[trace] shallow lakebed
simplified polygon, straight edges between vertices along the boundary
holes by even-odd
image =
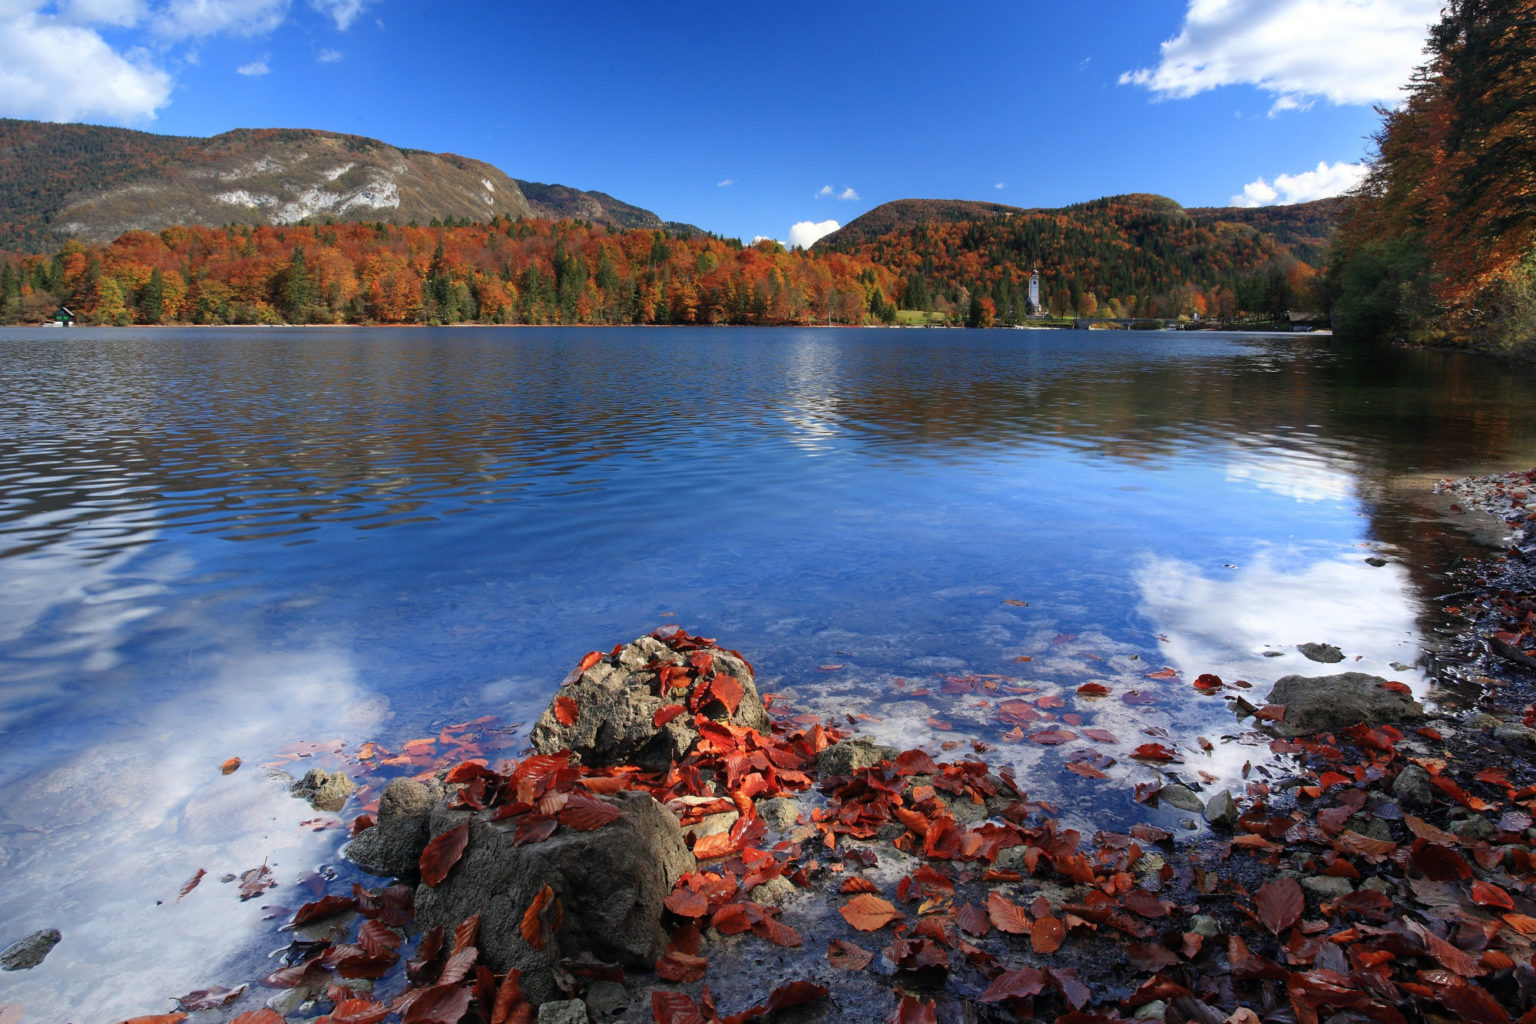
[[[1434,700],[1419,654],[1444,626],[1434,600],[1453,561],[1488,550],[1432,490],[1435,479],[1536,465],[1533,377],[1468,355],[1344,349],[1317,337],[1001,331],[468,329],[0,330],[0,873],[0,946],[44,927],[64,935],[40,967],[0,976],[0,998],[34,1019],[112,1019],[167,1009],[177,994],[257,978],[281,922],[338,871],[347,811],[318,815],[262,771],[348,766],[367,742],[442,755],[470,720],[495,715],[483,751],[517,753],[531,721],[580,657],[674,622],[744,652],[766,690],[810,713],[856,717],[860,733],[898,747],[985,751],[1076,828],[1107,826],[1134,812],[1132,785],[1155,771],[1124,756],[1150,729],[1189,754],[1180,778],[1219,786],[1267,755],[1216,699],[1198,700],[1189,683],[1202,672],[1251,681],[1260,695],[1282,674],[1335,671],[1306,660],[1297,644],[1335,643],[1351,669],[1397,679]],[[265,864],[279,885],[250,902],[218,880]],[[1052,724],[1108,731],[1117,742],[1031,743]],[[1065,765],[1091,744],[1109,781],[1084,777]]]

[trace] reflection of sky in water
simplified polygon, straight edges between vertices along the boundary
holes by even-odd
[[[295,883],[335,856],[339,835],[296,827],[315,814],[256,767],[294,740],[399,741],[486,713],[527,722],[579,656],[674,621],[747,653],[764,687],[826,714],[866,713],[859,730],[890,743],[968,754],[974,739],[1080,827],[1135,813],[1128,785],[1154,774],[1122,756],[1158,728],[1186,754],[1181,779],[1206,770],[1225,784],[1260,755],[1217,698],[1198,698],[1188,683],[1202,671],[1255,682],[1255,698],[1280,674],[1354,668],[1423,683],[1389,664],[1414,661],[1422,580],[1396,545],[1375,538],[1394,514],[1359,497],[1400,471],[1450,473],[1472,459],[1523,458],[1535,433],[1510,374],[1472,385],[1433,416],[1412,355],[1357,375],[1340,353],[1310,341],[991,332],[837,331],[453,331],[81,333],[40,346],[33,334],[1,333],[0,392],[21,397],[0,410],[0,915],[0,945],[43,926],[66,933],[41,969],[0,981],[0,1002],[22,1002],[30,1019],[106,1019],[169,1009],[168,997],[265,973],[248,961],[276,945],[259,905],[310,899]],[[1118,737],[1109,782],[1082,780],[1061,767],[1085,742],[1050,748],[1006,740],[999,702],[1045,698]],[[270,859],[283,888],[247,905],[215,879]],[[1335,642],[1351,660],[1335,669],[1304,661],[1295,643]],[[945,694],[945,678],[991,676],[1000,689]],[[1357,384],[1394,389],[1358,415]],[[201,866],[211,875],[180,904],[175,892]],[[1112,696],[1092,701],[1074,693],[1083,682],[1104,682]],[[1507,409],[1504,419],[1464,415],[1464,407]],[[226,779],[216,767],[232,755],[247,765]],[[1394,558],[1384,569],[1363,563],[1375,549]]]

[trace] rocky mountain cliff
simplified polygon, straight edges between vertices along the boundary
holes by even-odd
[[[164,136],[115,128],[0,119],[0,250],[46,251],[71,238],[100,244],[133,229],[159,230],[172,225],[291,224],[306,220],[416,222],[451,219],[481,222],[495,217],[576,217],[616,227],[669,227],[654,214],[600,193],[528,183],[538,199],[530,200],[519,182],[488,163],[455,155],[398,148],[375,139],[308,129],[241,129],[206,138]]]

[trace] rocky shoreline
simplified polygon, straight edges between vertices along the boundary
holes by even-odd
[[[743,1022],[754,1019],[925,1022],[1158,1020],[1179,1023],[1536,1019],[1536,728],[1530,521],[1536,517],[1536,472],[1442,484],[1462,507],[1501,515],[1516,533],[1504,560],[1480,568],[1455,608],[1487,651],[1474,668],[1485,688],[1474,714],[1428,715],[1403,684],[1354,672],[1284,678],[1257,705],[1212,675],[1193,680],[1190,698],[1227,696],[1247,728],[1266,733],[1280,769],[1245,774],[1246,788],[1203,796],[1171,781],[1136,785],[1137,802],[1185,807],[1211,826],[1191,841],[1151,824],[1081,836],[1009,774],[974,756],[945,762],[933,751],[888,748],[759,696],[748,660],[704,638],[665,630],[584,658],[530,732],[536,752],[515,764],[465,760],[391,780],[373,812],[355,820],[348,858],[392,884],[327,893],[294,914],[295,939],[263,986],[139,1021],[163,1024],[202,1009],[241,1010],[235,1024],[425,1022]],[[310,802],[345,800],[351,781],[321,774],[293,787]],[[1181,762],[1178,742],[1144,743],[1129,756],[1155,767]]]

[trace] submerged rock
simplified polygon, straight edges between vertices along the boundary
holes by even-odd
[[[432,811],[430,829],[437,836],[467,820],[470,828],[464,853],[442,883],[417,887],[416,919],[424,929],[440,924],[449,935],[461,921],[480,914],[479,946],[485,963],[499,973],[515,967],[521,972],[523,996],[536,1004],[559,997],[553,971],[558,960],[587,954],[600,960],[649,971],[667,944],[661,921],[664,901],[680,876],[696,867],[676,817],[648,794],[623,790],[608,798],[622,810],[617,819],[592,831],[558,830],[544,841],[516,844],[516,822],[492,820],[494,812],[466,812],[441,803]],[[524,916],[547,885],[553,894],[542,917],[549,936],[537,935],[537,948],[521,932]]]
[[[847,775],[854,771],[874,766],[882,761],[894,760],[900,752],[895,748],[860,737],[829,745],[817,754],[816,771],[824,778]]]
[[[716,648],[687,646],[686,654],[667,643],[681,634],[644,636],[590,665],[562,687],[554,701],[537,720],[529,735],[535,749],[543,754],[569,748],[588,766],[630,765],[659,770],[682,758],[698,738],[694,712],[766,734],[771,727],[748,664],[739,655]]]
[[[344,773],[329,773],[322,769],[315,768],[308,771],[304,777],[290,786],[291,795],[309,802],[316,810],[334,812],[342,810],[348,796],[357,787]]]
[[[1425,717],[1422,705],[1410,695],[1385,688],[1388,680],[1364,673],[1348,672],[1324,677],[1284,676],[1276,682],[1268,698],[1270,704],[1285,706],[1283,721],[1266,723],[1270,730],[1283,737],[1294,737],[1343,728],[1362,722],[1370,724],[1416,720]]]
[[[430,838],[429,821],[432,808],[444,795],[443,786],[438,781],[398,778],[391,781],[382,792],[375,824],[357,835],[346,847],[345,855],[362,869],[376,875],[414,880],[418,876],[420,856]]]
[[[25,970],[38,966],[61,939],[61,933],[56,929],[45,929],[33,933],[9,946],[0,955],[0,969],[7,971]]]
[[[1324,643],[1305,643],[1297,646],[1297,650],[1310,660],[1318,663],[1332,664],[1341,662],[1345,659],[1341,649],[1333,645]]]

